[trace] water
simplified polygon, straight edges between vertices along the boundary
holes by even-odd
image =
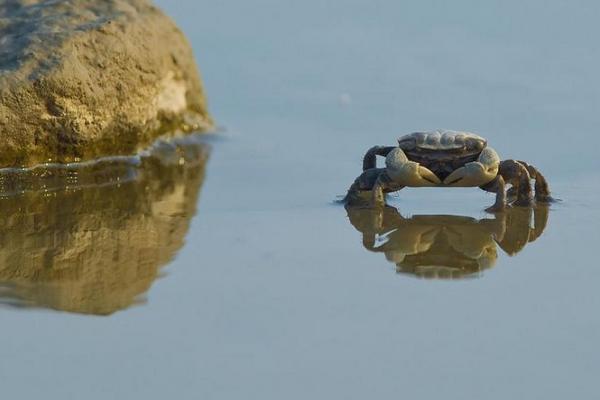
[[[164,0],[157,2],[183,27],[195,50],[215,117],[227,130],[201,146],[213,148],[204,169],[173,165],[135,166],[121,172],[134,178],[122,184],[61,191],[45,198],[39,190],[3,200],[1,320],[4,331],[0,368],[5,395],[12,398],[263,398],[487,398],[598,398],[596,374],[600,360],[596,339],[600,331],[597,255],[599,161],[596,153],[600,84],[596,18],[600,8],[595,2],[467,2],[317,1],[291,2],[270,0],[205,2]],[[495,217],[482,210],[493,203],[493,196],[475,189],[405,189],[389,200],[393,208],[380,215],[368,211],[350,215],[335,201],[359,173],[362,153],[373,144],[392,144],[399,134],[440,127],[475,131],[487,137],[501,157],[530,161],[546,174],[560,203],[530,212],[515,210]],[[452,269],[424,269],[417,264],[423,261],[450,264]]]

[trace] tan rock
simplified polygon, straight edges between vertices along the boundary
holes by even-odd
[[[0,166],[29,166],[47,161],[62,162],[90,159],[106,155],[131,154],[148,145],[160,134],[176,130],[208,130],[212,125],[198,71],[188,42],[173,22],[147,0],[107,0],[99,1],[77,0],[62,1],[40,0],[7,0],[0,3]]]

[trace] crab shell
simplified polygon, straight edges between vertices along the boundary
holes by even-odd
[[[417,132],[398,138],[399,146],[391,151],[386,158],[386,172],[395,183],[401,186],[414,187],[440,186],[457,187],[476,187],[484,185],[496,178],[499,169],[500,159],[495,151],[487,145],[487,140],[473,133],[444,130],[437,130],[430,132]]]

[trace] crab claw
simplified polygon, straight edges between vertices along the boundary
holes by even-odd
[[[417,174],[421,179],[434,185],[438,185],[442,183],[440,179],[430,170],[429,169],[418,164],[417,170]]]
[[[471,162],[466,164],[462,167],[454,171],[444,180],[444,184],[450,186],[460,186],[467,187],[478,186],[488,182],[482,182],[482,178],[485,174],[484,167],[478,162]]]
[[[409,161],[404,152],[400,148],[396,148],[390,152],[386,158],[386,166],[388,175],[398,184],[402,186],[412,187],[435,186],[442,184],[440,180],[433,172],[417,163],[412,161]]]
[[[492,148],[488,147],[482,151],[477,161],[467,163],[462,167],[452,172],[444,181],[444,185],[460,187],[471,187],[480,186],[490,182],[497,176],[500,161],[496,152]]]

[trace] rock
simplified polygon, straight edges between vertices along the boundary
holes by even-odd
[[[90,163],[80,163],[68,168],[29,170],[22,170],[23,177],[4,189],[0,196],[0,287],[0,304],[18,307],[40,307],[85,314],[107,315],[136,304],[160,274],[160,269],[170,261],[182,246],[192,217],[195,213],[199,190],[203,181],[208,149],[192,135],[183,139],[183,144],[161,143],[140,158],[119,158]]]
[[[208,129],[213,125],[207,109],[202,85],[189,44],[175,24],[148,0],[106,0],[100,1],[78,0],[6,0],[0,3],[0,167],[22,167],[47,162],[68,162],[92,159],[100,156],[131,154],[149,145],[157,137],[168,132]]]

